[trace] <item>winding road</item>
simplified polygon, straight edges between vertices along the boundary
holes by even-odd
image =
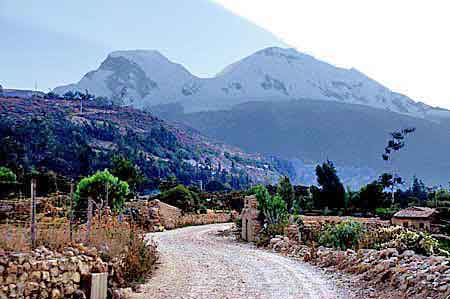
[[[230,228],[231,224],[216,224],[210,225],[184,228],[160,233],[150,234],[149,237],[157,241],[161,257],[159,268],[155,271],[153,276],[143,287],[141,293],[135,294],[132,298],[153,298],[157,299],[168,298],[191,298],[200,299],[233,298],[260,299],[279,298],[285,299],[294,298],[328,299],[335,298],[348,298],[346,291],[338,288],[319,271],[308,264],[281,256],[267,251],[256,249],[253,245],[236,242],[228,238],[216,235],[218,231]]]

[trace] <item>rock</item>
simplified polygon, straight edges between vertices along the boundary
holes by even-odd
[[[41,279],[42,273],[39,271],[33,271],[30,276],[30,278],[32,281],[39,282]]]
[[[25,285],[25,289],[31,292],[36,291],[40,288],[39,284],[35,282],[29,282]]]
[[[65,295],[70,295],[74,293],[75,292],[75,288],[73,284],[74,283],[69,283],[65,285],[64,292]]]
[[[400,255],[403,257],[411,257],[415,255],[415,252],[411,250],[407,250],[405,251]]]
[[[79,283],[81,280],[81,276],[79,272],[74,272],[71,277],[71,280],[76,283]]]
[[[73,299],[86,299],[86,296],[84,292],[80,290],[76,290],[73,294]]]
[[[51,294],[51,298],[53,299],[57,299],[62,298],[61,293],[59,289],[52,289]]]
[[[89,265],[81,262],[79,262],[78,267],[79,272],[80,270],[81,275],[88,275],[90,273],[90,269]]]
[[[56,267],[54,267],[50,269],[50,274],[53,278],[54,277],[58,276],[60,272],[58,268]]]

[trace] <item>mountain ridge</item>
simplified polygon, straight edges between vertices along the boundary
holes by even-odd
[[[354,68],[349,69],[339,68],[291,48],[270,47],[258,51],[226,67],[215,76],[208,78],[201,78],[192,74],[182,65],[171,61],[157,50],[137,50],[115,51],[109,54],[97,70],[88,72],[78,83],[54,88],[55,93],[63,94],[68,91],[88,91],[98,96],[113,98],[121,104],[132,105],[138,108],[148,108],[164,104],[180,103],[186,112],[228,109],[235,105],[253,100],[274,101],[294,100],[303,98],[333,101],[354,104],[359,104],[425,119],[437,120],[441,117],[450,117],[450,111],[432,107],[421,102],[416,102],[406,96],[392,91]]]
[[[203,136],[199,132],[177,124],[164,121],[147,112],[129,107],[100,104],[94,101],[85,102],[81,113],[79,101],[75,100],[28,98],[16,98],[0,97],[0,162],[13,169],[25,170],[33,168],[50,170],[69,177],[85,176],[95,171],[109,167],[113,157],[117,155],[125,156],[140,167],[143,173],[150,179],[174,176],[185,184],[196,184],[200,179],[205,183],[211,180],[219,180],[239,189],[245,185],[275,180],[281,175],[292,175],[291,164],[279,159],[256,154],[250,154],[240,149]]]

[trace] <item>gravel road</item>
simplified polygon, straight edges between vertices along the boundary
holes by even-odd
[[[193,298],[197,299],[232,298],[260,299],[279,298],[285,299],[294,298],[312,298],[316,299],[343,298],[349,297],[345,290],[340,289],[319,271],[308,264],[283,257],[277,254],[257,249],[253,245],[236,242],[217,235],[217,231],[229,228],[231,224],[220,224],[185,228],[148,235],[158,242],[161,258],[159,268],[155,271],[153,277],[142,287],[142,293],[135,294],[133,298]]]

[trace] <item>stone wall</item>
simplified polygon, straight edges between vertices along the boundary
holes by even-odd
[[[363,249],[356,251],[351,250],[341,251],[323,247],[311,248],[300,244],[282,236],[278,236],[270,241],[269,247],[274,251],[303,260],[323,268],[328,268],[334,271],[352,274],[352,279],[358,287],[376,289],[379,294],[395,294],[394,298],[450,298],[450,259],[438,256],[425,257],[408,250],[401,253],[392,248],[381,250]]]
[[[156,205],[159,209],[159,213],[161,225],[166,229],[174,229],[180,226],[179,221],[180,223],[180,218],[182,217],[182,213],[181,209],[175,207],[156,200],[155,203],[155,207]]]
[[[71,298],[75,297],[82,298],[83,293],[80,290],[83,280],[91,273],[96,273],[107,272],[108,268],[106,264],[98,257],[96,251],[87,249],[82,247],[76,248],[69,247],[60,253],[54,252],[42,247],[40,247],[29,253],[12,253],[0,255],[0,299],[11,298]]]
[[[216,212],[209,212],[205,214],[187,214],[180,217],[178,223],[179,227],[195,225],[202,225],[218,223],[223,223],[232,222],[238,215],[234,213]]]
[[[152,201],[141,201],[130,203],[126,206],[129,208],[133,208],[138,214],[134,216],[139,224],[147,231],[150,232],[161,231],[165,229],[173,229],[186,226],[211,224],[218,223],[225,223],[233,221],[237,216],[235,212],[217,212],[209,211],[205,214],[183,214],[181,209],[175,207],[164,203],[158,200],[154,200]]]

